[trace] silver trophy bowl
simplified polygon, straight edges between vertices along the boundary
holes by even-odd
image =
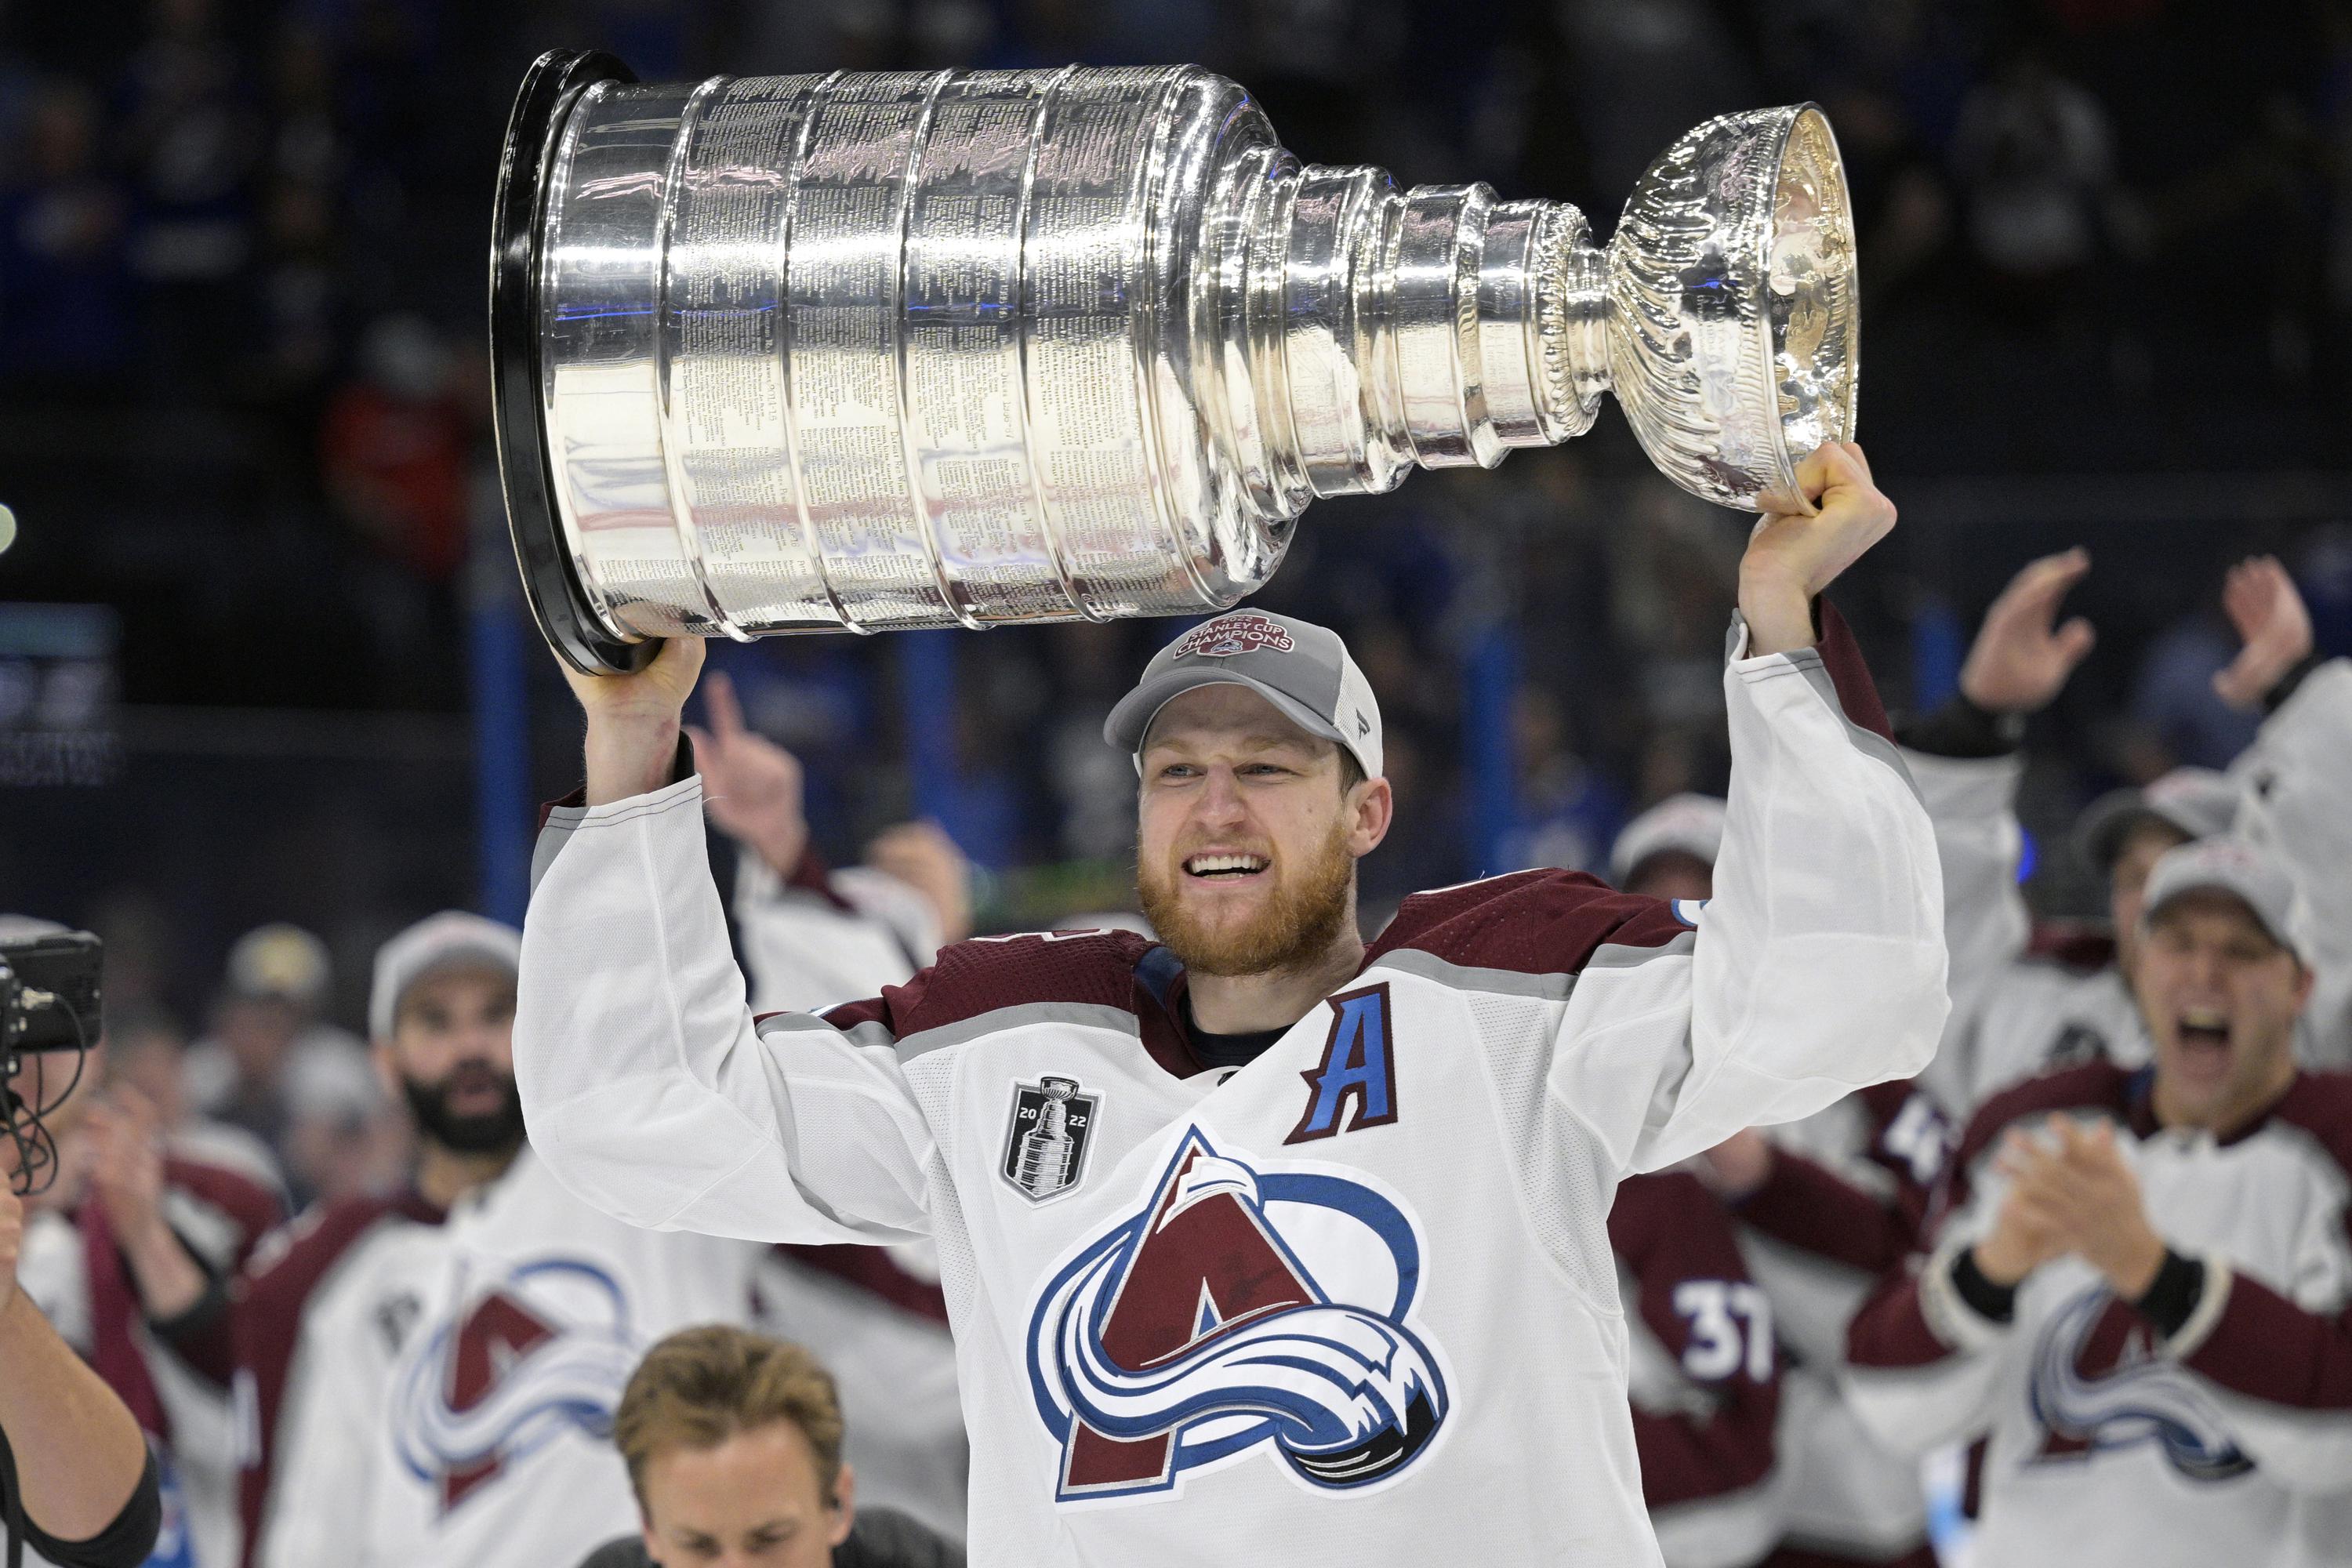
[[[587,673],[642,668],[660,638],[1206,614],[1232,606],[1271,576],[1310,500],[1391,489],[1412,467],[1495,466],[1511,447],[1555,444],[1584,432],[1612,389],[1655,466],[1693,494],[1745,510],[1808,510],[1793,470],[1816,446],[1853,435],[1857,321],[1851,208],[1831,128],[1811,104],[1722,116],[1687,132],[1647,171],[1606,247],[1568,203],[1498,200],[1486,184],[1398,188],[1380,168],[1301,166],[1240,86],[1198,68],[856,74],[641,84],[612,56],[556,51],[532,66],[515,104],[499,176],[492,259],[491,328],[500,461],[517,555],[538,623],[563,658]]]

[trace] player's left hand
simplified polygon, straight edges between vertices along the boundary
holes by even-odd
[[[2228,572],[2223,587],[2222,605],[2244,644],[2231,663],[2213,677],[2213,689],[2231,707],[2253,710],[2282,679],[2313,651],[2314,635],[2308,611],[2291,576],[2273,555],[2242,561]]]
[[[2047,1142],[2021,1144],[2006,1161],[2010,1175],[2051,1217],[2066,1247],[2103,1274],[2118,1297],[2131,1302],[2147,1292],[2163,1263],[2167,1246],[2150,1224],[2137,1179],[2117,1146],[2111,1123],[2085,1130],[2070,1118],[2053,1119],[2052,1138]]]
[[[1790,651],[1813,645],[1812,600],[1895,525],[1895,506],[1875,486],[1859,445],[1831,443],[1815,449],[1795,470],[1800,488],[1820,509],[1814,515],[1766,513],[1753,531],[1740,566],[1738,601],[1750,630],[1750,655]]]

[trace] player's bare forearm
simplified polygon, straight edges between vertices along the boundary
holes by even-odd
[[[586,805],[602,805],[661,788],[670,783],[680,728],[677,722],[603,717],[590,713],[583,746]]]

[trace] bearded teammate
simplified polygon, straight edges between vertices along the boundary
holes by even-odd
[[[1217,617],[1162,650],[1106,728],[1139,765],[1139,891],[1166,946],[1126,931],[972,940],[874,1001],[753,1020],[702,850],[700,781],[674,774],[678,720],[702,647],[673,641],[640,676],[574,681],[588,715],[586,800],[551,817],[526,933],[516,1064],[536,1147],[571,1187],[635,1223],[772,1239],[940,1242],[975,1449],[971,1550],[980,1563],[1657,1563],[1640,1494],[1606,1215],[1617,1181],[1925,1063],[1945,1013],[1938,875],[1928,825],[1888,744],[1855,724],[1876,702],[1834,616],[1815,650],[1814,595],[1893,524],[1856,448],[1825,447],[1803,466],[1819,515],[1766,517],[1749,540],[1726,677],[1735,769],[1717,899],[1702,911],[1626,896],[1570,872],[1527,872],[1410,898],[1374,948],[1356,933],[1353,865],[1390,827],[1376,705],[1334,634],[1248,611]]]
[[[225,1313],[208,1326],[181,1311],[176,1344],[191,1363],[234,1385],[242,1427],[245,1561],[272,1568],[433,1563],[438,1568],[509,1563],[521,1542],[570,1562],[629,1522],[625,1479],[603,1430],[635,1356],[653,1338],[690,1322],[751,1318],[761,1251],[702,1237],[655,1237],[615,1223],[568,1195],[524,1146],[509,1047],[519,932],[475,916],[446,912],[402,931],[379,952],[369,1016],[380,1068],[415,1119],[420,1152],[411,1189],[390,1197],[341,1199],[314,1208],[263,1246],[236,1284]],[[134,1254],[131,1264],[151,1315],[164,1317],[205,1286],[201,1277]]]

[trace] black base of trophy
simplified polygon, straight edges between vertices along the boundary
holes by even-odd
[[[556,131],[580,90],[602,80],[635,81],[627,65],[602,51],[555,50],[541,56],[530,69],[519,91],[506,136],[497,185],[489,316],[497,445],[512,541],[532,615],[547,641],[567,663],[585,674],[621,674],[642,670],[658,652],[659,640],[623,641],[604,627],[579,583],[555,504],[538,346],[539,277],[537,247]]]

